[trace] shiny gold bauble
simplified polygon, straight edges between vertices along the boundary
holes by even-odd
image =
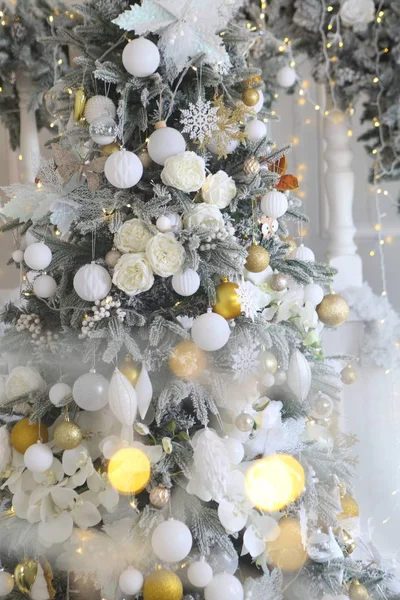
[[[86,102],[86,95],[82,87],[78,89],[75,95],[74,106],[74,110],[73,117],[74,121],[78,121],[83,117],[84,109]]]
[[[251,157],[245,160],[243,164],[243,171],[245,174],[249,176],[258,174],[261,166],[258,160],[253,156],[251,156]]]
[[[78,425],[72,422],[68,421],[64,421],[57,426],[54,431],[54,441],[57,447],[63,450],[70,450],[75,448],[79,446],[83,438],[83,434],[82,431]]]
[[[181,378],[196,379],[203,371],[206,365],[206,356],[204,352],[190,340],[183,340],[176,345],[171,352],[168,363],[170,370],[177,376]]]
[[[100,155],[104,157],[106,157],[110,156],[115,153],[120,151],[121,147],[117,142],[113,142],[102,146],[102,147],[100,151]]]
[[[283,243],[288,244],[289,244],[289,248],[288,248],[286,253],[286,257],[288,257],[291,253],[297,246],[295,240],[290,236],[286,237],[281,237],[280,239]]]
[[[330,327],[337,327],[343,324],[348,318],[350,310],[346,300],[341,296],[337,294],[327,294],[323,299],[319,305],[317,305],[316,310],[319,318],[322,323]]]
[[[341,499],[342,512],[338,516],[339,519],[345,519],[357,517],[359,516],[359,507],[357,503],[351,495],[345,494]]]
[[[158,508],[162,508],[168,503],[170,496],[170,490],[164,486],[160,485],[151,489],[149,497],[150,502],[154,507]]]
[[[349,598],[352,600],[366,600],[370,598],[370,597],[367,590],[366,589],[358,580],[354,580],[350,585],[348,595],[349,593]]]
[[[153,571],[145,578],[143,588],[143,600],[181,600],[183,596],[183,586],[181,580],[174,572],[165,569]]]
[[[350,365],[348,365],[342,369],[341,374],[341,381],[346,384],[349,385],[354,384],[357,379],[357,373],[354,368]]]
[[[146,148],[143,148],[137,155],[144,168],[147,168],[151,166],[153,161],[152,160]]]
[[[347,556],[351,554],[355,551],[356,547],[356,545],[355,541],[351,535],[346,531],[342,530],[341,536],[341,540],[343,547],[343,552],[345,556]]]
[[[245,267],[249,272],[255,273],[259,273],[265,270],[269,266],[270,258],[269,252],[261,246],[256,244],[251,244],[247,249],[247,257]]]
[[[21,454],[24,454],[27,449],[38,441],[40,440],[45,443],[48,441],[48,430],[46,426],[38,421],[31,423],[29,422],[29,418],[25,418],[15,424],[11,432],[11,444],[14,449]]]
[[[238,297],[237,291],[238,287],[236,283],[229,282],[227,278],[223,278],[218,286],[216,286],[216,302],[212,310],[226,319],[232,319],[240,316],[242,310],[239,295]]]
[[[301,533],[301,527],[299,521],[290,517],[285,517],[279,521],[280,529],[280,533],[276,540],[267,543],[267,547],[268,555],[273,565],[280,568],[285,572],[291,572],[296,571],[301,568],[308,558],[307,552],[303,547]]]
[[[35,581],[37,576],[38,568],[38,564],[36,561],[25,558],[21,563],[17,564],[14,571],[14,577],[15,583],[18,589],[24,594],[29,595],[31,588]]]
[[[119,370],[130,382],[134,387],[137,382],[140,375],[141,370],[140,366],[136,365],[132,360],[131,356],[127,355],[124,360],[122,364],[118,366]]]
[[[248,88],[243,92],[241,97],[243,102],[246,106],[251,107],[255,106],[258,102],[260,98],[260,96],[258,90],[253,88]]]

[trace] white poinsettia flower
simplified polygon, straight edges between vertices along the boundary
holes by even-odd
[[[21,484],[20,478],[25,469],[24,459],[23,455],[13,450],[12,453],[12,459],[10,467],[10,475],[2,485],[0,489],[2,490],[8,487],[11,493],[15,493],[20,488]]]
[[[220,503],[218,509],[218,515],[222,524],[229,533],[235,533],[242,530],[246,524],[253,505],[247,497],[245,487],[245,476],[241,471],[235,470],[227,476],[227,490],[224,498]]]
[[[258,559],[266,552],[268,542],[276,540],[279,535],[280,531],[279,525],[274,518],[268,515],[260,515],[253,511],[250,518],[250,524],[246,529],[246,531],[243,537],[243,547],[242,556],[249,553],[253,558]]]
[[[52,466],[47,471],[43,472],[36,472],[32,474],[33,478],[36,483],[48,485],[48,486],[53,485],[63,480],[64,476],[64,470],[60,461],[60,460],[55,457],[54,456]]]
[[[277,313],[277,321],[287,321],[303,307],[304,303],[304,290],[303,286],[299,285],[293,285],[281,298]]]

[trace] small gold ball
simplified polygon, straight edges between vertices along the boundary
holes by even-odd
[[[279,521],[280,529],[279,536],[273,541],[267,543],[268,554],[272,564],[286,572],[291,572],[296,571],[301,568],[306,561],[308,557],[307,553],[303,546],[301,532],[301,527],[299,521],[290,517],[284,517]]]
[[[181,378],[196,379],[203,371],[206,365],[206,356],[204,352],[190,340],[183,340],[174,347],[169,357],[169,361],[168,362],[170,370],[177,376]]]
[[[145,578],[143,588],[143,600],[181,600],[183,596],[183,586],[179,577],[174,572],[163,569],[154,571]]]
[[[261,166],[258,160],[253,156],[244,161],[243,166],[243,172],[247,175],[257,175],[260,170]]]
[[[352,600],[366,600],[370,598],[370,597],[367,590],[366,589],[358,580],[354,580],[350,585],[349,590],[349,598]]]
[[[242,94],[242,100],[245,105],[251,107],[255,106],[258,102],[260,98],[259,91],[258,93],[257,89],[251,88],[247,88]]]
[[[360,513],[359,512],[359,507],[357,503],[353,497],[346,493],[341,499],[342,512],[338,516],[339,519],[345,519],[349,518],[358,517]]]
[[[21,454],[24,454],[27,449],[41,439],[45,444],[48,440],[48,429],[43,423],[36,421],[33,423],[29,423],[29,418],[25,418],[15,424],[11,432],[11,444],[14,449]]]
[[[140,367],[135,364],[130,356],[131,355],[127,355],[123,363],[118,367],[121,373],[129,380],[134,388],[136,384],[140,375]]]
[[[112,143],[102,146],[100,153],[101,156],[106,157],[110,156],[115,153],[120,151],[120,145],[116,142],[112,142]]]
[[[346,556],[347,556],[353,553],[356,548],[356,544],[354,540],[350,534],[347,531],[343,530],[341,535],[342,539],[342,542],[344,546],[343,551],[345,555]]]
[[[270,258],[269,252],[261,246],[255,244],[251,244],[247,249],[247,259],[245,264],[245,268],[250,272],[254,273],[258,273],[263,271],[269,266]]]
[[[57,447],[63,450],[70,450],[78,447],[80,444],[83,438],[82,430],[74,422],[64,421],[57,426],[54,431],[54,441]]]
[[[213,311],[222,316],[227,320],[239,317],[242,311],[240,299],[237,292],[238,287],[236,283],[229,282],[227,278],[223,278],[220,284],[216,286],[216,302],[213,307]]]
[[[319,318],[322,323],[330,327],[337,327],[343,324],[348,318],[350,310],[346,300],[341,296],[337,294],[327,294],[316,308],[316,310]]]
[[[341,381],[345,384],[350,385],[354,383],[357,379],[357,373],[354,368],[350,365],[347,365],[341,372]]]
[[[150,502],[154,507],[159,508],[163,508],[168,502],[170,497],[170,493],[169,489],[164,486],[160,485],[151,489],[149,497]]]

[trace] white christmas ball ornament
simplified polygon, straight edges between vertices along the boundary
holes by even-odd
[[[262,382],[264,386],[268,387],[272,387],[275,383],[275,378],[273,374],[269,373],[264,373],[262,377]]]
[[[279,86],[285,88],[290,88],[296,83],[297,77],[295,69],[287,65],[278,70],[276,78]]]
[[[315,256],[312,250],[304,245],[305,244],[301,244],[301,245],[297,247],[290,253],[289,258],[308,262],[314,262],[315,260]]]
[[[227,573],[217,573],[213,578],[211,582],[206,586],[204,593],[205,600],[243,600],[244,596],[243,586],[236,577]]]
[[[224,444],[227,450],[230,462],[235,465],[239,465],[242,461],[244,457],[244,448],[242,443],[238,440],[234,438],[226,437],[224,440]]]
[[[158,525],[153,532],[151,542],[154,554],[162,561],[168,563],[174,563],[183,560],[189,553],[192,547],[192,536],[190,530],[183,522],[174,519],[170,519]]]
[[[129,42],[125,47],[122,54],[122,61],[125,68],[130,74],[136,77],[147,77],[153,74],[157,69],[160,62],[160,55],[157,46],[151,41],[141,37]]]
[[[235,139],[231,138],[224,146],[223,149],[226,154],[231,154],[236,150],[239,145],[239,141]],[[219,155],[219,151],[218,144],[214,141],[210,141],[207,145],[207,149],[212,153],[216,155]]]
[[[53,460],[53,454],[51,450],[48,446],[38,442],[29,447],[24,454],[24,463],[26,468],[32,472],[38,472],[38,473],[47,471],[51,467]]]
[[[115,121],[110,116],[106,115],[102,115],[91,122],[89,129],[89,134],[92,140],[96,143],[100,145],[104,145],[111,144],[115,140],[117,133],[117,125]]]
[[[122,148],[121,150],[110,155],[105,163],[104,172],[105,175],[110,184],[119,189],[127,189],[137,184],[141,179],[143,172],[143,166],[137,155]]]
[[[304,301],[307,302],[307,301],[316,306],[321,302],[324,296],[324,292],[322,287],[317,284],[312,283],[308,284],[304,287]]]
[[[207,313],[205,313],[196,318],[192,326],[191,334],[194,342],[200,349],[207,351],[215,351],[220,349],[228,342],[230,335],[230,328],[226,319],[216,313],[212,313],[212,309],[208,309]]]
[[[2,597],[6,596],[13,590],[14,586],[14,580],[11,574],[5,571],[0,571],[0,597]]]
[[[156,224],[157,229],[161,232],[164,233],[168,231],[172,231],[174,232],[178,231],[182,228],[182,224],[181,217],[176,213],[168,213],[161,216],[157,219]]]
[[[124,570],[121,574],[119,578],[119,586],[121,590],[124,594],[131,595],[136,595],[141,591],[143,586],[144,578],[141,572],[133,567],[129,567],[128,569]]]
[[[284,215],[288,208],[288,203],[287,198],[285,194],[276,190],[270,190],[262,197],[261,202],[261,209],[264,214],[268,217],[276,219]]]
[[[198,588],[203,588],[207,586],[211,581],[213,577],[213,571],[211,566],[203,559],[194,562],[189,566],[187,574],[189,582],[194,586]]]
[[[24,261],[28,267],[34,270],[41,270],[46,269],[50,265],[52,258],[52,253],[49,247],[42,242],[37,242],[29,245],[26,249],[24,253]]]
[[[88,411],[96,411],[105,407],[108,403],[109,381],[103,376],[92,369],[89,373],[84,374],[75,381],[72,391],[73,398],[77,405],[81,408]]]
[[[251,141],[256,142],[264,138],[267,134],[267,128],[266,124],[262,121],[255,119],[248,121],[245,127],[244,131],[247,137]]]
[[[52,297],[55,293],[57,289],[57,284],[53,277],[44,274],[36,278],[33,284],[33,289],[36,296],[40,298],[48,298]]]
[[[159,165],[164,166],[165,161],[169,158],[181,152],[184,152],[186,148],[185,140],[181,133],[175,129],[167,126],[162,121],[156,124],[156,129],[150,136],[148,143],[148,152],[152,160]]]
[[[79,297],[84,300],[93,302],[105,298],[108,294],[112,286],[111,278],[107,270],[103,267],[95,263],[82,266],[74,276],[73,285],[75,290]]]
[[[55,406],[59,406],[64,404],[64,399],[71,394],[72,390],[68,384],[61,382],[55,384],[50,388],[49,393],[49,399],[51,403]]]
[[[180,295],[185,297],[193,295],[199,289],[200,285],[200,278],[198,274],[195,270],[189,268],[184,271],[180,271],[172,276],[172,287],[176,293]]]
[[[90,124],[96,119],[104,115],[106,115],[114,119],[116,116],[116,108],[114,102],[109,98],[105,96],[101,95],[95,95],[87,100],[84,110],[84,116],[87,122]]]
[[[23,250],[19,249],[16,249],[12,254],[12,260],[13,258],[14,262],[19,263],[23,260],[24,254]]]

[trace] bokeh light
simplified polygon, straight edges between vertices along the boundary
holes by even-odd
[[[279,525],[281,530],[277,539],[267,543],[267,550],[269,558],[273,566],[280,568],[283,572],[292,572],[300,569],[308,558],[307,553],[302,543],[300,522],[293,518],[286,517],[280,520]]]
[[[125,448],[118,451],[111,459],[108,466],[108,475],[110,483],[116,490],[122,494],[138,494],[145,488],[150,478],[150,462],[147,456],[140,450],[136,448]]]
[[[305,476],[303,468],[295,458],[289,455],[281,454],[277,454],[255,462],[246,473],[246,492],[249,499],[257,508],[267,511],[278,511],[297,499],[301,494],[305,485]]]

